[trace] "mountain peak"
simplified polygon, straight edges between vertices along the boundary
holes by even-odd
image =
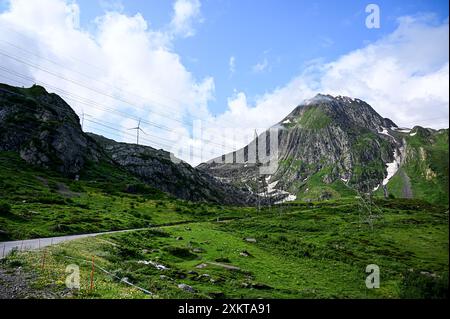
[[[347,96],[339,95],[335,96],[328,94],[317,93],[314,97],[309,99],[305,99],[299,106],[317,104],[331,102],[338,102],[351,103],[355,102],[359,103],[363,102],[363,101],[357,98],[355,98]]]
[[[367,128],[374,132],[382,131],[385,128],[397,127],[397,125],[389,119],[381,117],[368,103],[360,99],[352,97],[339,95],[335,96],[319,93],[313,97],[305,100],[300,104],[288,115],[279,123],[286,128],[297,126],[305,128],[323,128],[333,123],[345,128],[357,126]]]

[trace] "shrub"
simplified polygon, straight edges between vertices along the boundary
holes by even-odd
[[[132,194],[151,195],[158,193],[158,191],[154,188],[142,183],[135,183],[137,184],[132,184],[126,185],[124,189],[123,188],[123,192]]]
[[[197,255],[194,254],[190,252],[191,251],[187,248],[179,247],[174,247],[170,246],[163,249],[172,255],[176,257],[182,258],[185,259],[193,259],[197,258]]]
[[[434,277],[429,274],[426,274],[415,271],[408,271],[404,273],[403,280],[400,291],[400,297],[410,299],[438,299],[442,298],[444,299],[448,298],[448,272],[442,276],[436,276]]]
[[[0,203],[0,214],[10,214],[11,212],[11,205],[7,203],[1,202]]]

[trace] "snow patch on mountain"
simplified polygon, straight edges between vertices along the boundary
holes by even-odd
[[[401,157],[397,150],[396,148],[394,151],[394,158],[393,162],[385,164],[387,165],[387,173],[388,173],[386,177],[383,181],[382,184],[385,185],[388,183],[391,178],[395,175],[398,170],[400,166]]]

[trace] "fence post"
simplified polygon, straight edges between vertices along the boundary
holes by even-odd
[[[46,252],[46,251],[45,249],[43,253],[42,266],[42,270],[44,270],[45,266]]]
[[[93,282],[94,277],[95,265],[94,260],[94,256],[92,256],[92,266],[90,280],[90,291],[91,293],[94,287]]]
[[[5,256],[5,250],[6,244],[4,244],[3,249],[2,258],[6,257]]]

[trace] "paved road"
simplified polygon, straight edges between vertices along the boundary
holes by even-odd
[[[116,231],[104,232],[87,234],[71,235],[56,237],[42,238],[26,240],[22,240],[5,242],[0,242],[0,258],[4,257],[14,249],[21,250],[30,250],[37,249],[66,241],[89,237],[94,237],[100,235],[110,234],[117,233],[133,231],[148,229],[149,228],[140,228],[138,229],[132,229]]]
[[[87,234],[71,235],[57,237],[41,238],[4,242],[0,242],[0,259],[4,257],[14,249],[17,249],[22,251],[29,250],[37,249],[66,241],[89,237],[93,237],[101,235],[134,231],[171,226],[186,224],[201,223],[206,221],[181,221],[177,222],[167,223],[165,224],[155,225],[145,228],[130,229],[124,230],[94,233]]]

